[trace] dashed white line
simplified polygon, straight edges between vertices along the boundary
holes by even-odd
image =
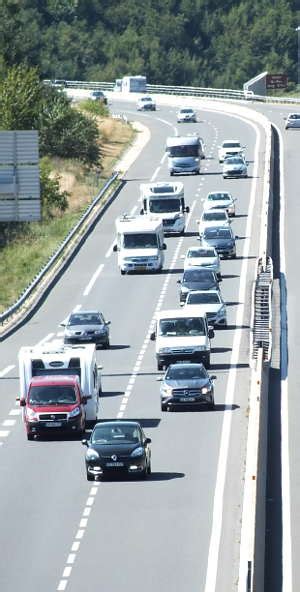
[[[95,283],[103,269],[104,265],[105,264],[100,264],[96,271],[93,275],[90,281],[86,287],[83,293],[83,296],[88,296]]]
[[[153,182],[157,176],[159,172],[161,167],[159,165],[154,172],[151,178],[151,182]]]
[[[10,365],[8,366],[1,371],[0,372],[0,378],[2,378],[8,374],[9,372],[15,368],[15,365]]]

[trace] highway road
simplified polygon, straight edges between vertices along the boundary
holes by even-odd
[[[247,430],[247,411],[250,375],[249,347],[250,294],[258,251],[264,162],[264,138],[262,129],[236,117],[208,111],[199,111],[199,124],[180,124],[180,133],[198,131],[205,140],[207,159],[202,163],[202,175],[180,177],[184,182],[187,203],[191,208],[185,237],[168,237],[164,273],[153,275],[120,276],[111,248],[115,233],[114,218],[125,212],[138,212],[139,184],[152,180],[168,180],[164,141],[177,127],[174,109],[163,107],[154,113],[137,114],[131,105],[116,105],[112,109],[127,111],[129,119],[138,119],[151,130],[151,139],[126,175],[126,184],[37,312],[25,325],[1,344],[0,389],[0,549],[0,592],[68,590],[78,592],[102,589],[111,592],[121,589],[132,592],[158,590],[220,592],[233,589],[237,579],[243,476]],[[18,393],[17,353],[20,347],[62,338],[62,330],[59,324],[75,307],[100,309],[111,322],[111,349],[97,352],[99,363],[103,365],[103,394],[100,419],[121,417],[139,419],[152,440],[152,475],[147,481],[121,480],[88,483],[85,478],[84,449],[79,441],[62,438],[27,442],[15,398]],[[156,310],[179,306],[177,280],[182,274],[182,255],[189,246],[197,244],[196,219],[201,212],[201,199],[209,190],[230,189],[237,200],[237,215],[233,225],[238,237],[236,260],[222,262],[222,293],[228,305],[229,328],[215,332],[211,372],[217,375],[215,387],[216,411],[161,413],[154,347],[148,338]],[[241,138],[249,163],[249,179],[223,180],[217,157],[217,147],[224,138]]]

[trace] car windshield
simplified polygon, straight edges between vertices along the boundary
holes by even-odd
[[[236,157],[230,157],[225,160],[225,164],[244,164],[244,162],[242,158]]]
[[[223,142],[223,148],[240,148],[240,142]]]
[[[207,373],[203,365],[195,365],[190,363],[183,366],[179,365],[174,365],[170,366],[166,374],[165,379],[168,380],[188,380],[203,379],[207,378]]]
[[[162,213],[175,212],[179,212],[181,208],[180,199],[172,198],[166,198],[158,199],[160,198],[156,198],[154,199],[150,199],[149,204],[150,212],[153,213]]]
[[[209,293],[211,292],[200,293],[190,292],[187,297],[187,304],[215,304],[220,303],[220,297],[217,292]]]
[[[72,314],[69,319],[68,325],[70,326],[79,325],[93,325],[102,324],[103,322],[100,316],[100,315],[93,313],[89,314],[85,314],[75,313],[77,314]]]
[[[226,213],[222,211],[219,212],[205,212],[203,215],[202,220],[205,221],[222,220],[227,220]]]
[[[289,119],[300,119],[300,114],[293,114],[289,116]]]
[[[159,335],[164,337],[175,336],[201,336],[205,335],[205,327],[203,318],[199,317],[185,317],[181,318],[175,318],[161,319],[159,325]]]
[[[203,235],[205,239],[222,238],[231,239],[232,237],[231,232],[229,228],[207,228],[206,230],[205,228]]]
[[[215,257],[215,253],[213,249],[190,249],[188,252],[188,258],[208,258]]]
[[[194,282],[209,281],[207,280],[213,281],[215,276],[213,272],[205,269],[189,269],[184,272],[183,277],[183,283],[190,282]]]
[[[135,425],[127,425],[123,424],[111,425],[103,425],[95,426],[91,438],[91,442],[101,444],[107,445],[118,444],[138,444],[142,441],[140,429]]]
[[[183,145],[173,146],[168,149],[171,157],[198,157],[199,155],[199,143],[195,144]]]
[[[124,248],[130,249],[149,248],[157,248],[158,244],[157,235],[154,233],[131,233],[129,234],[124,234],[123,240],[123,244]]]
[[[33,405],[52,405],[69,404],[73,404],[77,403],[76,394],[73,386],[69,385],[45,385],[43,386],[31,386],[29,393],[29,403]]]
[[[184,108],[180,110],[180,113],[189,114],[190,114],[194,112],[193,109],[189,108]]]
[[[226,201],[230,199],[230,198],[229,194],[225,193],[212,193],[207,196],[207,199],[210,201],[219,201],[226,200]]]

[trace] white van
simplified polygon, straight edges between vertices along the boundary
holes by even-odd
[[[141,216],[131,216],[125,215],[116,220],[116,224],[117,238],[113,250],[118,253],[118,265],[122,275],[132,271],[158,271],[162,269],[164,262],[164,252],[165,248],[163,226],[159,217],[151,216],[147,217]]]
[[[99,396],[102,390],[101,385],[101,377],[99,373],[96,358],[96,350],[94,344],[70,345],[62,345],[56,341],[31,347],[25,346],[21,347],[19,352],[20,400],[25,399],[27,395],[28,389],[32,378],[40,376],[67,375],[65,376],[76,375],[79,377],[81,389],[83,394],[87,399],[85,407],[86,421],[96,421],[98,416],[99,404]]]
[[[191,173],[200,174],[200,159],[205,158],[204,151],[204,144],[202,139],[197,134],[192,136],[181,136],[169,137],[167,138],[166,151],[168,155],[168,168],[171,176],[177,173]]]
[[[122,92],[146,92],[147,88],[147,80],[145,76],[138,75],[136,76],[125,76],[122,78],[121,89],[122,87]]]
[[[156,349],[157,369],[160,370],[172,363],[185,361],[194,362],[202,362],[208,369],[210,366],[210,356],[211,350],[210,339],[214,337],[214,332],[213,327],[208,326],[206,315],[201,316],[187,308],[161,311],[157,314],[156,329],[151,335],[151,340],[156,340]]]
[[[139,214],[155,215],[162,221],[164,233],[173,234],[183,234],[185,229],[186,215],[189,211],[189,207],[185,207],[184,194],[184,187],[182,182],[158,182],[156,183],[146,183],[140,185],[142,208]]]

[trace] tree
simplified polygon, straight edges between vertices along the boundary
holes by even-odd
[[[43,91],[43,88],[39,78],[37,69],[28,67],[22,64],[14,67],[8,70],[6,78],[0,83],[0,128],[6,130],[35,129],[37,125],[39,109]]]

